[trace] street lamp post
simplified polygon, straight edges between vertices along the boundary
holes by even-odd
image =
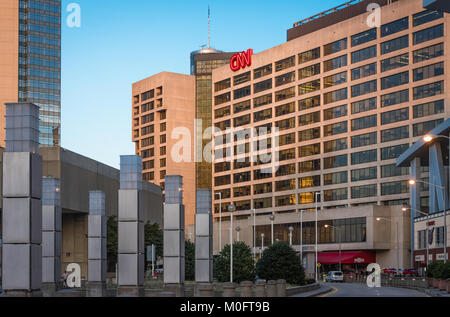
[[[326,225],[323,227],[328,228],[333,228],[337,230],[338,231],[339,241],[339,271],[342,271],[342,264],[341,266],[342,260],[342,255],[341,257],[342,251],[342,238],[341,233],[342,227],[338,227],[340,228],[330,225]]]
[[[447,211],[445,206],[444,211],[444,263],[448,262],[447,261]],[[411,186],[415,186],[418,182],[444,190],[445,190],[445,187],[419,180],[412,179],[408,181]],[[427,141],[425,139],[432,136],[425,136],[424,139],[427,143],[432,141]],[[447,138],[449,137],[441,136]],[[427,240],[428,242],[428,238],[427,236]]]
[[[219,192],[214,194],[219,195],[219,252],[222,251],[222,194],[223,193]]]
[[[256,260],[256,209],[251,210],[253,211],[253,258],[255,262]]]
[[[232,204],[231,203],[228,207],[228,211],[230,212],[230,282],[233,283],[233,213],[236,209],[236,207]]]
[[[275,217],[273,213],[269,218],[271,222],[271,243],[273,246],[274,242],[274,223]]]
[[[429,232],[429,222],[430,216],[429,212],[428,214],[419,210],[415,209],[413,209],[410,207],[406,205],[405,204],[401,210],[405,212],[409,210],[412,211],[419,213],[427,217],[426,232],[426,268],[428,268],[429,260],[429,236],[428,238]],[[411,252],[413,253],[413,249]]]
[[[294,229],[291,225],[289,228],[289,235],[290,245],[292,248],[293,240],[293,233]]]

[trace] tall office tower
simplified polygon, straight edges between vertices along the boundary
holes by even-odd
[[[203,151],[207,145],[212,141],[212,135],[209,135],[205,130],[212,126],[212,70],[228,64],[231,58],[234,53],[227,53],[209,48],[191,52],[191,75],[195,76],[196,110],[196,119],[202,121],[196,125],[195,133],[196,189],[211,189],[212,185],[211,181],[212,177],[212,165],[203,157]]]
[[[143,179],[159,186],[164,190],[166,175],[182,175],[185,190],[183,199],[185,207],[186,221],[186,227],[192,227],[192,231],[186,230],[187,237],[193,240],[195,235],[193,228],[195,217],[195,167],[193,149],[194,122],[195,118],[195,95],[194,91],[195,83],[193,76],[164,72],[132,84],[133,100],[133,141],[136,145],[136,154],[143,158]]]
[[[351,2],[295,24],[288,32],[288,42],[254,55],[249,67],[242,57],[236,67],[225,66],[213,71],[213,124],[223,130],[227,128],[241,129],[263,127],[279,129],[279,168],[272,173],[263,173],[260,168],[266,166],[264,161],[252,160],[258,153],[254,143],[243,140],[215,146],[216,160],[213,176],[213,191],[222,193],[222,204],[234,203],[240,217],[252,217],[252,208],[262,215],[273,212],[285,214],[301,210],[315,209],[315,193],[320,192],[319,208],[336,210],[336,218],[340,217],[338,208],[366,205],[401,205],[409,202],[409,168],[397,168],[396,159],[424,135],[448,118],[450,112],[448,43],[450,26],[450,16],[445,12],[423,9],[422,0],[369,0]],[[217,161],[223,148],[232,149],[238,144],[246,143],[245,160],[237,163],[236,156],[226,157],[227,161]],[[373,12],[367,12],[367,6],[376,1],[381,7],[381,22],[379,26],[367,22]],[[422,210],[428,209],[428,197],[424,192],[420,202]],[[428,182],[434,182],[426,169],[422,169],[421,178]],[[219,209],[219,196],[214,197],[216,213]],[[216,134],[215,140],[220,140],[224,132]]]
[[[60,117],[61,111],[60,92],[61,70],[61,0],[1,0],[0,5],[0,146],[4,146],[5,110],[5,102],[32,102],[40,107],[40,146],[60,146]]]

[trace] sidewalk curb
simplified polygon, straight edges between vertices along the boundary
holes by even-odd
[[[316,297],[330,293],[333,291],[333,288],[328,286],[321,286],[317,293],[313,294],[312,294],[306,297]]]

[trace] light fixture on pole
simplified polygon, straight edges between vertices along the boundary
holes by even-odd
[[[342,239],[341,232],[342,228],[340,226],[339,228],[331,225],[326,224],[328,225],[323,226],[327,229],[329,228],[333,228],[337,230],[338,231],[339,241],[339,271],[342,271]]]
[[[261,246],[261,255],[264,250],[264,238],[265,234],[263,233],[261,233],[261,243],[262,241]]]
[[[273,213],[269,218],[271,222],[271,243],[273,246],[274,242],[274,223],[275,217]]]
[[[233,283],[233,212],[235,212],[236,208],[233,204],[231,204],[228,206],[228,210],[230,213],[230,282]]]
[[[237,239],[236,238],[237,242],[240,242],[240,234],[239,236],[240,232],[241,229],[239,225],[236,227]]]
[[[421,214],[427,217],[426,232],[426,258],[425,265],[426,263],[426,268],[428,268],[429,260],[429,224],[430,214],[426,213],[416,209],[414,209],[407,205],[403,205],[402,210],[402,211],[407,212],[408,210],[416,212]],[[413,256],[413,251],[412,253],[412,258]]]
[[[214,194],[217,195],[219,195],[219,252],[222,251],[222,193],[220,192],[218,192]]]
[[[293,234],[294,228],[295,227],[291,226],[289,228],[289,237],[290,245],[292,248],[293,242]]]
[[[444,210],[444,263],[448,262],[447,261],[447,210]],[[445,191],[445,187],[443,186],[438,185],[420,180],[411,179],[410,178],[409,183],[411,186],[415,186],[417,183],[421,183],[438,188]],[[427,139],[431,138],[431,136],[427,136],[423,139],[428,138]],[[444,137],[448,139],[450,139],[450,138],[444,136],[440,136],[440,137]],[[432,138],[429,142],[431,142]],[[427,240],[428,242],[428,238],[427,236]]]

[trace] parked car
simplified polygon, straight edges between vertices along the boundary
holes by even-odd
[[[383,268],[383,273],[385,274],[392,275],[394,276],[399,274],[397,269],[395,268],[385,268],[384,270]]]
[[[326,277],[326,282],[339,282],[343,283],[344,281],[344,277],[343,272],[339,271],[332,271],[328,273]]]
[[[416,269],[402,269],[401,272],[403,276],[418,276],[418,273]]]

